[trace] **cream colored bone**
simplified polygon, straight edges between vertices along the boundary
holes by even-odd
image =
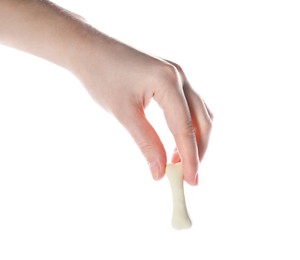
[[[175,229],[183,229],[190,228],[192,224],[192,223],[188,214],[185,200],[183,184],[183,175],[182,166],[181,162],[176,164],[168,164],[166,168],[166,174],[169,180],[170,186],[171,186],[173,201],[173,205],[172,224]]]

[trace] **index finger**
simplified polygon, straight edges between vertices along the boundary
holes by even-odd
[[[159,91],[155,92],[154,98],[163,110],[169,128],[175,140],[177,148],[181,158],[184,176],[185,181],[192,185],[197,185],[197,176],[199,160],[198,157],[198,153],[196,137],[193,126],[188,104],[184,94],[180,76],[176,68],[174,66],[174,71],[173,78],[170,78],[168,83]]]

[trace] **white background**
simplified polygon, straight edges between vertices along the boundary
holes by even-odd
[[[128,1],[57,0],[56,3],[82,15],[91,23],[105,33],[147,52],[175,61],[182,65],[194,87],[206,101],[215,116],[210,145],[201,168],[198,187],[185,186],[187,203],[194,226],[189,230],[176,232],[171,226],[171,194],[166,178],[156,183],[152,180],[144,159],[126,131],[109,115],[96,105],[73,75],[58,67],[35,57],[1,46],[0,53],[0,259],[175,259],[290,259],[300,259],[300,157],[299,90],[300,84],[300,10],[296,1],[176,1],[172,0]],[[147,110],[150,119],[155,125],[170,154],[174,144],[165,126],[161,112],[154,103]]]

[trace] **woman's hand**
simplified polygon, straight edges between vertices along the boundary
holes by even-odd
[[[95,38],[92,45],[86,44],[86,54],[82,56],[75,70],[77,75],[81,80],[95,101],[108,111],[112,113],[130,133],[148,162],[151,171],[154,179],[159,179],[163,177],[167,161],[165,149],[155,130],[145,117],[144,110],[152,98],[158,103],[163,110],[169,128],[174,137],[177,146],[171,162],[183,161],[184,178],[190,185],[196,185],[198,181],[198,163],[203,157],[207,147],[212,124],[212,114],[198,94],[193,90],[180,66],[172,62],[167,61],[148,55],[103,35],[99,35],[99,44]]]
[[[183,161],[184,180],[193,185],[197,184],[197,175],[199,159],[203,158],[208,142],[211,125],[212,115],[203,101],[191,87],[183,71],[177,64],[150,56],[113,39],[103,34],[83,21],[75,15],[61,8],[46,0],[39,1],[31,0],[22,1],[16,0],[2,0],[0,6],[0,43],[16,48],[40,57],[57,64],[69,70],[80,79],[95,101],[115,116],[130,133],[148,162],[154,179],[160,179],[164,175],[166,163],[166,152],[157,134],[145,117],[144,110],[152,98],[157,101],[163,110],[169,128],[174,137],[177,146],[172,161],[174,162]]]

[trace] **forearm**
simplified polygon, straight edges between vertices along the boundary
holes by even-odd
[[[80,55],[84,55],[83,46],[92,41],[93,37],[99,37],[98,32],[69,12],[55,5],[48,1],[32,0],[0,0],[0,43],[35,55],[50,61],[70,70],[73,70],[74,64],[80,60]]]
[[[96,102],[115,116],[131,134],[147,160],[154,178],[161,178],[164,174],[166,163],[166,152],[157,134],[145,117],[144,109],[153,97],[163,109],[170,130],[176,142],[177,150],[173,162],[182,161],[185,180],[192,184],[197,184],[198,157],[202,158],[206,148],[211,126],[210,115],[203,100],[194,92],[187,80],[181,68],[175,64],[153,57],[108,37],[68,12],[46,0],[0,0],[0,43],[16,48],[40,57],[57,64],[72,72],[83,84]],[[195,129],[200,132],[195,134]]]

